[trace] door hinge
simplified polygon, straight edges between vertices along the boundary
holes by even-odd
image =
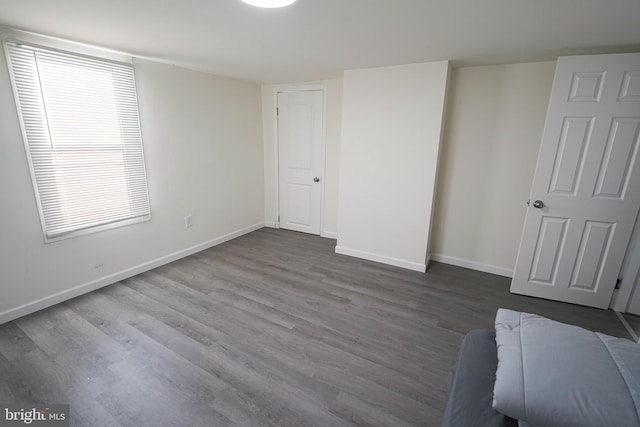
[[[614,289],[620,289],[621,285],[621,280],[623,279],[619,278],[616,280],[616,284]]]
[[[279,115],[279,109],[277,106],[276,111],[276,115]]]
[[[278,216],[278,223],[280,223],[280,216]]]

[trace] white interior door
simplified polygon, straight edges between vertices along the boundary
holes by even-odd
[[[511,287],[511,292],[602,308],[608,308],[640,204],[640,171],[638,167],[638,154],[640,123],[640,54],[622,54],[567,57],[558,60],[542,141],[523,232]]]
[[[306,91],[279,92],[277,96],[278,116],[279,196],[279,224],[282,228],[319,235],[321,224],[323,112],[323,90],[308,90]]]

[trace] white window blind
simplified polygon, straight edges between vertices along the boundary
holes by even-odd
[[[131,64],[70,53],[10,40],[5,43],[20,117],[46,241],[146,220],[150,218],[150,211],[133,67]]]

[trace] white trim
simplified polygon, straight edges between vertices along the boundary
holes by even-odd
[[[274,191],[275,199],[275,218],[276,228],[280,228],[280,194],[279,190],[280,182],[279,148],[279,134],[278,123],[279,125],[278,117],[279,113],[278,100],[278,87],[273,87],[273,119],[274,123],[273,128],[273,158],[275,175],[274,179],[275,193]]]
[[[430,259],[433,261],[444,263],[457,266],[471,269],[484,272],[511,278],[513,277],[513,269],[506,268],[473,261],[448,256],[440,254],[431,254]]]
[[[196,72],[210,74],[227,78],[245,83],[248,81],[259,84],[259,81],[242,79],[223,70],[199,65],[191,62],[174,60],[157,56],[135,54],[131,52],[115,49],[103,46],[79,42],[69,39],[61,38],[19,29],[15,27],[0,25],[0,39],[14,37],[38,43],[45,43],[52,46],[78,53],[84,53],[91,56],[109,57],[115,60],[127,62],[131,62],[135,59],[143,60],[178,67]]]
[[[321,91],[323,101],[322,114],[323,112],[322,123],[321,150],[321,166],[322,176],[320,208],[321,211],[320,226],[321,231],[324,225],[325,190],[325,181],[326,173],[325,166],[326,160],[325,156],[326,146],[326,113],[327,100],[326,102],[327,86],[325,82],[318,84],[284,85],[273,87],[274,110],[274,134],[273,136],[275,157],[274,155],[276,177],[275,182],[276,218],[280,218],[280,181],[279,154],[278,121],[278,93],[313,91]],[[279,220],[276,226],[276,228],[280,228]],[[320,235],[322,236],[322,230]]]
[[[336,232],[324,231],[321,232],[321,237],[337,240],[338,236],[338,233]]]
[[[345,255],[386,264],[424,273],[426,270],[426,264],[417,263],[401,259],[386,256],[367,252],[349,248],[338,246],[335,247],[335,252],[339,254]]]
[[[220,244],[262,228],[266,224],[262,223],[258,223],[251,226],[243,228],[208,241],[135,266],[66,290],[54,294],[9,310],[0,313],[0,325],[26,315],[76,297],[136,275]]]
[[[270,228],[278,228],[277,225],[278,224],[274,221],[269,221],[264,223],[264,226]]]
[[[320,82],[318,83],[292,84],[278,85],[273,87],[274,93],[283,92],[294,92],[307,91],[311,91],[326,90],[326,84]]]
[[[614,312],[632,338],[636,343],[640,343],[640,339],[636,333],[621,313],[617,311],[614,311]]]
[[[323,115],[322,118],[322,125],[321,148],[321,184],[320,189],[321,193],[320,208],[321,212],[320,223],[320,235],[322,235],[322,230],[324,230],[325,220],[325,194],[326,172],[326,136],[327,104],[327,86],[325,82],[324,84],[318,85],[322,87],[322,103],[323,101],[322,110]]]
[[[125,52],[70,40],[46,35],[4,26],[0,26],[0,32],[3,42],[14,39],[38,46],[42,46],[58,50],[68,51],[73,53],[91,57],[96,57],[113,61],[132,64],[133,55]]]

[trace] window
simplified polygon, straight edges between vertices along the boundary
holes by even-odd
[[[5,45],[37,201],[46,242],[151,219],[133,68],[132,64],[67,52],[8,39]]]

